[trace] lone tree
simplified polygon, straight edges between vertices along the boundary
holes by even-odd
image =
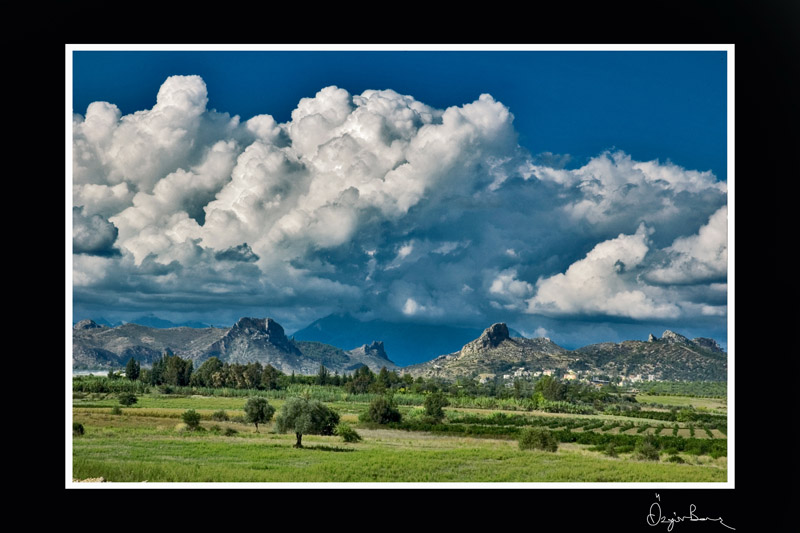
[[[335,428],[339,421],[339,414],[318,401],[305,398],[294,397],[287,400],[282,407],[276,418],[276,431],[280,433],[294,432],[297,440],[294,447],[302,449],[302,435],[307,434],[333,435]]]
[[[256,428],[256,432],[258,432],[258,423],[266,424],[271,419],[275,412],[275,407],[269,404],[265,398],[261,397],[253,397],[248,399],[244,407],[246,421],[250,423],[254,423]]]

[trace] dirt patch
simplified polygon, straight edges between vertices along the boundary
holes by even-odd
[[[93,478],[79,479],[73,478],[73,483],[89,483],[106,482],[106,481],[103,477],[99,477],[97,478]]]

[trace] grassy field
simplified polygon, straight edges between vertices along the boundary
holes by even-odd
[[[72,439],[73,478],[81,479],[102,477],[111,482],[477,482],[722,482],[727,480],[727,458],[679,454],[686,464],[667,463],[665,455],[659,462],[633,460],[630,453],[620,453],[618,457],[610,457],[585,445],[561,443],[556,453],[518,450],[517,440],[434,434],[418,431],[367,428],[358,425],[357,415],[368,406],[349,402],[334,402],[330,405],[342,415],[342,420],[352,424],[363,438],[362,442],[350,444],[335,436],[303,436],[304,449],[293,448],[294,436],[272,433],[273,424],[261,425],[257,434],[254,426],[238,422],[216,422],[209,419],[213,411],[224,410],[232,417],[243,415],[244,398],[153,395],[142,395],[134,406],[122,409],[123,415],[111,415],[111,408],[118,403],[113,399],[75,399],[73,405],[73,420],[84,425],[85,434]],[[186,431],[179,416],[187,409],[196,409],[203,417],[202,426],[206,431]],[[225,437],[226,428],[234,429],[237,433]],[[401,406],[401,411],[407,414],[415,408]],[[279,409],[283,400],[270,400]],[[671,424],[664,433],[671,432]]]
[[[655,403],[669,406],[702,408],[725,412],[727,411],[727,401],[723,398],[709,398],[682,396],[654,395],[639,394],[635,397],[639,403]]]

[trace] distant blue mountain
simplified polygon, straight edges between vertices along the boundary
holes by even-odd
[[[295,332],[293,336],[297,340],[322,342],[347,350],[377,341],[382,341],[387,356],[399,366],[405,366],[431,360],[437,356],[454,352],[460,350],[463,346],[481,335],[483,328],[476,328],[414,323],[395,323],[378,320],[362,321],[348,314],[333,314],[317,320],[308,326]],[[512,336],[519,336],[518,332],[512,332]]]
[[[175,323],[158,317],[153,314],[148,314],[132,320],[127,321],[124,323],[131,323],[149,327],[163,329],[179,327],[204,328],[212,327],[211,325],[197,321],[187,321],[179,323]],[[115,327],[123,324],[123,322],[112,323],[102,317],[98,319],[93,319],[96,324],[111,327]]]

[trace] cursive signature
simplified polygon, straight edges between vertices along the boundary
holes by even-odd
[[[655,526],[659,524],[667,524],[667,532],[672,531],[675,523],[682,522],[716,521],[721,525],[732,530],[736,529],[724,523],[722,517],[717,518],[703,517],[699,517],[695,514],[696,508],[695,504],[690,504],[689,509],[689,514],[684,516],[679,516],[673,511],[673,517],[668,517],[662,514],[661,506],[658,502],[654,502],[650,507],[647,517],[647,524],[651,526]],[[656,492],[656,499],[660,501],[660,495]]]

